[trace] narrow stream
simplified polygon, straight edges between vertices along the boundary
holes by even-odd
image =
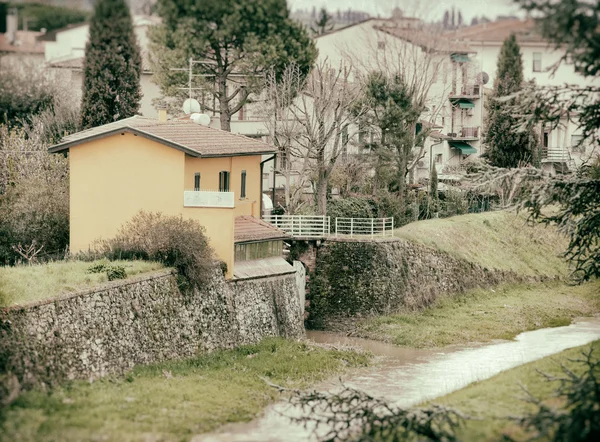
[[[566,349],[586,344],[600,338],[600,318],[585,318],[565,327],[549,328],[522,333],[513,341],[506,341],[473,347],[457,347],[438,350],[417,350],[398,347],[380,342],[322,332],[308,331],[308,338],[315,342],[360,347],[370,351],[381,359],[377,365],[351,372],[342,379],[345,386],[361,390],[373,396],[380,397],[404,407],[409,407],[462,388],[471,383],[492,377],[500,372],[562,351]],[[268,408],[262,416],[249,423],[226,426],[216,433],[195,436],[194,441],[313,441],[317,439],[312,429],[291,423],[286,416],[297,416],[301,413],[286,402],[279,402]],[[322,391],[334,391],[340,388],[339,380],[329,380],[315,388]]]

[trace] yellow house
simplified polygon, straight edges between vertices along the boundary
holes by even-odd
[[[177,215],[197,220],[203,225],[219,259],[227,264],[229,277],[233,276],[235,249],[234,245],[236,217],[239,225],[248,223],[248,217],[260,217],[261,203],[261,155],[275,154],[275,148],[257,140],[182,120],[152,119],[136,116],[66,136],[61,143],[50,148],[50,152],[69,152],[70,180],[70,248],[73,253],[87,250],[96,239],[113,237],[119,228],[141,210]],[[282,238],[281,232],[274,236],[273,229],[262,223],[252,225],[266,233],[265,239]]]

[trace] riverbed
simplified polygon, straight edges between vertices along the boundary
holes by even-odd
[[[562,351],[569,348],[584,345],[600,338],[600,318],[586,318],[564,327],[548,328],[521,333],[512,341],[503,341],[491,344],[447,348],[436,350],[422,350],[398,347],[380,342],[323,332],[308,331],[308,338],[314,342],[335,345],[360,347],[373,353],[378,358],[373,366],[348,373],[341,380],[344,386],[360,390],[372,396],[379,397],[403,407],[410,407],[460,389],[474,382],[489,378],[503,371]],[[218,432],[193,437],[193,441],[316,441],[322,432],[315,432],[313,428],[291,423],[288,416],[300,416],[302,412],[283,401],[268,407],[262,416],[248,423],[234,424],[224,427]],[[342,388],[340,380],[330,380],[315,387],[318,391],[335,391]]]

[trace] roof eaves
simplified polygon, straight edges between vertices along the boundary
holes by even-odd
[[[52,146],[48,150],[49,153],[56,153],[64,151],[81,144],[111,136],[121,133],[130,133],[134,135],[138,135],[156,142],[163,144],[181,151],[195,157],[201,157],[202,155],[198,152],[181,145],[141,130],[130,126],[125,125],[111,130],[95,134],[72,141],[69,141]]]

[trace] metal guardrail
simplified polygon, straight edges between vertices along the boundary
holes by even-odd
[[[358,236],[383,237],[393,236],[393,217],[389,218],[335,218],[335,236],[344,235],[350,235],[350,237]]]
[[[269,223],[289,234],[298,237],[321,237],[328,236],[330,232],[330,217],[324,216],[287,215],[269,215],[264,217],[264,221]]]
[[[331,217],[325,216],[285,215],[269,215],[264,217],[264,221],[269,223],[289,234],[295,237],[309,237],[319,238],[326,237],[331,235],[357,237],[361,236],[378,237],[388,237],[393,235],[394,218],[334,218],[334,229],[331,228]]]
[[[544,147],[541,152],[542,162],[568,162],[570,159],[570,154],[567,148],[557,147],[547,147],[549,148]]]

